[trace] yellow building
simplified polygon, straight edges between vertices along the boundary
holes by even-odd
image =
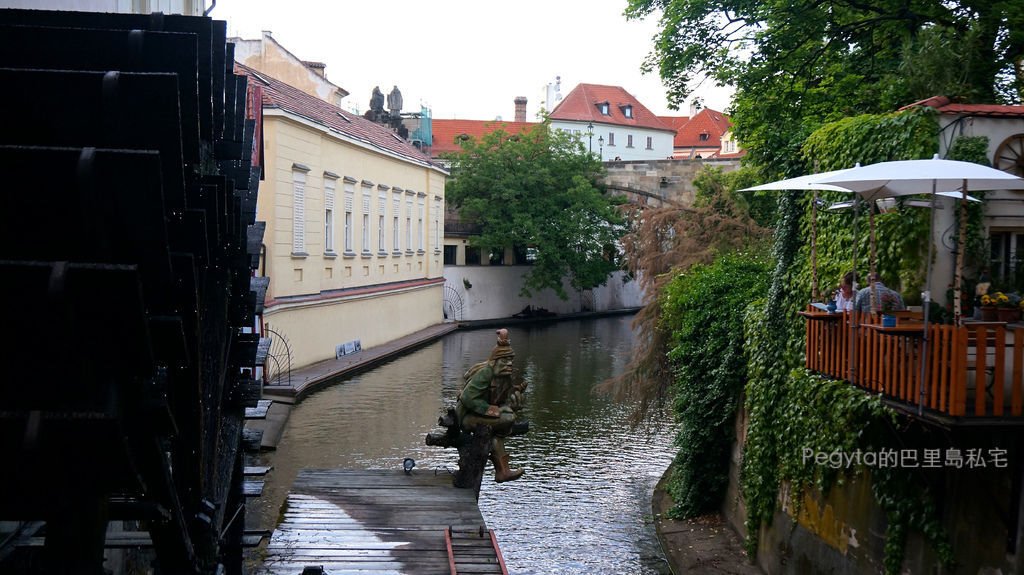
[[[262,94],[265,174],[257,209],[259,219],[266,222],[264,263],[261,271],[270,277],[264,316],[268,328],[290,343],[293,369],[332,358],[347,349],[377,346],[441,322],[443,278],[442,247],[444,189],[447,172],[387,127],[372,122],[241,63],[237,67]]]

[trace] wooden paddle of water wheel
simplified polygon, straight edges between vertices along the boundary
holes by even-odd
[[[226,23],[198,17],[0,10],[0,104],[7,114],[0,135],[0,171],[4,174],[0,232],[0,296],[5,305],[7,372],[0,382],[0,452],[5,460],[0,479],[0,521],[21,526],[5,541],[37,546],[0,552],[0,572],[103,573],[105,547],[116,546],[107,528],[117,521],[133,521],[127,540],[154,546],[159,573],[240,573],[244,518],[242,427],[245,407],[255,406],[260,390],[255,374],[260,334],[256,310],[266,284],[253,279],[263,228],[254,222],[261,148],[257,130],[259,99],[247,120],[247,83],[233,72],[233,45],[226,42]]]

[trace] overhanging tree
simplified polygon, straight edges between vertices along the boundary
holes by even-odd
[[[566,278],[574,289],[585,289],[604,284],[610,273],[618,269],[615,247],[624,230],[624,220],[617,207],[625,200],[605,193],[600,182],[603,171],[601,162],[586,151],[578,138],[566,132],[551,129],[548,122],[543,122],[527,131],[513,135],[498,129],[478,139],[470,138],[461,142],[461,151],[451,155],[453,178],[446,187],[446,201],[460,211],[461,218],[479,223],[482,233],[470,239],[470,244],[486,250],[501,250],[511,246],[532,248],[534,263],[524,278],[523,295],[551,288],[563,299],[568,298],[562,283]]]
[[[626,15],[635,19],[661,12],[661,29],[645,68],[658,71],[668,89],[669,102],[678,105],[689,97],[697,80],[704,79],[737,88],[731,112],[736,135],[755,161],[768,168],[772,175],[795,175],[814,167],[803,165],[797,152],[803,140],[821,124],[851,115],[888,112],[914,101],[940,94],[985,103],[1020,103],[1024,89],[1024,8],[1019,0],[841,0],[830,2],[811,0],[768,0],[754,3],[741,0],[630,0]]]

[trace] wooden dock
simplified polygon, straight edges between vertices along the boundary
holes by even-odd
[[[400,574],[410,575],[507,574],[494,534],[486,526],[471,489],[454,489],[449,473],[414,470],[409,476],[400,470],[303,469],[299,474],[287,499],[282,521],[274,531],[260,573],[268,575],[299,575],[305,567],[320,566],[330,575],[353,574],[367,575]]]
[[[285,397],[300,400],[310,393],[350,375],[372,367],[418,347],[432,342],[457,329],[459,324],[442,322],[392,341],[333,359],[323,361],[291,371],[287,382],[280,385],[264,385],[263,390],[264,396]]]

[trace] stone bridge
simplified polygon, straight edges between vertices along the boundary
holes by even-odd
[[[678,160],[666,159],[649,161],[640,160],[626,161],[608,161],[604,163],[607,173],[605,184],[609,190],[624,194],[631,203],[655,207],[659,207],[667,200],[679,202],[685,205],[692,205],[695,193],[693,179],[705,166],[718,167],[727,172],[739,169],[739,159],[717,160]]]

